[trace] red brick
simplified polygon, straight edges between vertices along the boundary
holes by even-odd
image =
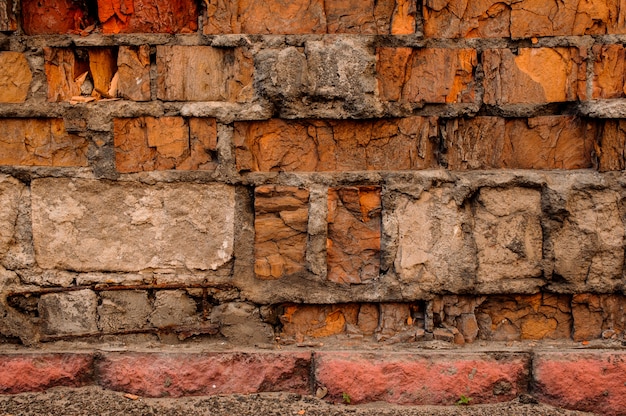
[[[475,95],[475,81],[474,74],[477,63],[477,55],[475,49],[450,49],[428,48],[421,49],[401,48],[378,48],[376,57],[377,61],[376,71],[381,100],[390,101],[440,103],[469,103],[474,101]]]
[[[484,0],[462,3],[455,0],[424,0],[423,14],[424,18],[424,33],[426,37],[445,38],[479,37],[483,38],[510,37],[510,22],[511,14],[510,1],[494,0]]]
[[[381,188],[372,186],[360,186],[358,187],[346,187],[330,189],[328,197],[328,231],[327,250],[328,280],[338,283],[364,283],[378,278],[380,271],[381,207]]]
[[[600,172],[625,170],[626,166],[626,120],[617,119],[615,120],[606,120],[603,126],[601,135],[599,135],[599,146],[596,150],[599,162],[599,168]]]
[[[0,102],[6,102],[13,103],[24,102],[28,94],[32,78],[32,72],[24,54],[16,52],[0,52]]]
[[[21,5],[22,27],[26,35],[75,33],[94,23],[95,19],[89,15],[85,2],[70,0],[22,0]]]
[[[593,52],[596,58],[594,63],[593,86],[593,99],[619,98],[624,96],[625,90],[625,73],[626,69],[625,64],[626,54],[623,45],[612,44],[614,45],[594,45]]]
[[[572,352],[536,352],[533,367],[533,376],[535,380],[535,393],[539,400],[560,407],[571,409],[591,412],[604,415],[623,415],[626,408],[626,353],[622,351],[606,351]]]
[[[353,404],[380,401],[402,404],[423,405],[431,404],[442,405],[453,405],[462,395],[472,398],[472,404],[506,401],[526,392],[527,379],[529,375],[529,358],[523,354],[498,354],[498,358],[485,354],[460,354],[434,353],[426,354],[392,353],[321,352],[316,354],[315,374],[317,383],[327,388],[330,401],[341,402],[343,393],[348,394]]]
[[[303,394],[309,393],[311,354],[306,352],[256,353],[233,352],[218,353],[141,353],[105,354],[96,366],[99,384],[106,388],[123,391],[149,397],[178,397],[188,395],[242,394],[279,391]]]
[[[9,32],[17,30],[17,20],[13,11],[13,0],[0,0],[0,32]]]
[[[0,119],[0,130],[3,134],[3,138],[0,142],[0,165],[47,166],[63,167],[72,166],[88,166],[87,154],[88,142],[82,137],[66,133],[63,119]]]
[[[193,0],[98,0],[98,14],[103,33],[107,34],[145,32],[150,33],[191,33],[197,31],[198,10],[197,3]]]
[[[520,48],[516,55],[510,49],[493,49],[487,50],[483,53],[484,73],[485,103],[493,105],[507,104],[542,103],[574,101],[585,97],[586,79],[586,73],[585,52],[576,48]]]
[[[93,357],[89,354],[56,354],[35,353],[31,354],[5,354],[0,356],[0,392],[4,394],[11,394],[36,391],[41,391],[58,386],[79,387],[91,382]]]
[[[435,153],[436,145],[430,138],[436,137],[436,122],[435,118],[411,117],[404,119],[365,121],[321,120],[288,121],[277,119],[255,122],[236,122],[234,137],[236,149],[237,168],[241,171],[336,171],[425,169],[435,167],[436,163]]]
[[[215,154],[217,147],[217,129],[215,119],[194,118],[187,120],[181,117],[141,117],[137,118],[114,118],[114,141],[116,152],[116,167],[118,171],[126,173],[143,171],[177,169],[182,170],[215,170],[217,163],[210,154]]]
[[[204,34],[239,33],[264,34],[299,34],[314,33],[318,34],[335,33],[370,34],[414,34],[416,9],[410,0],[388,0],[384,1],[364,0],[297,0],[286,3],[274,0],[268,1],[240,0],[226,0],[222,1],[212,1],[208,4],[205,21]]]

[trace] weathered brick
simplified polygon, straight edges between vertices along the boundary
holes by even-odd
[[[0,32],[8,32],[17,30],[17,20],[13,8],[14,0],[0,0]]]
[[[5,354],[0,357],[0,391],[4,394],[13,394],[45,390],[56,386],[79,387],[90,383],[92,374],[93,356],[89,354],[80,354],[76,353],[66,354],[42,353],[29,353],[27,354]]]
[[[483,403],[507,401],[527,391],[527,379],[529,372],[529,357],[522,354],[500,354],[496,357],[485,354],[443,354],[377,353],[362,353],[333,351],[316,353],[315,377],[319,384],[327,387],[330,400],[342,402],[343,394],[348,394],[353,404],[382,401],[393,403],[419,405],[449,405],[456,402],[461,396],[472,397],[472,403]]]
[[[241,352],[225,353],[142,353],[106,354],[96,365],[99,384],[106,388],[123,391],[150,397],[177,397],[189,395],[242,394],[277,391],[304,394],[309,394],[311,354],[306,352],[283,352],[277,353],[245,353]]]
[[[158,33],[191,33],[197,31],[198,9],[197,2],[190,0],[98,0],[98,16],[102,26],[102,31],[106,34],[139,32]]]
[[[622,170],[626,168],[626,120],[606,120],[603,125],[602,132],[599,136],[599,146],[596,150],[599,164],[598,168],[601,172]]]
[[[276,279],[304,271],[307,240],[308,214],[309,210],[308,206],[309,194],[307,190],[294,187],[268,185],[255,188],[255,263],[254,268],[256,276],[261,279]]]
[[[157,95],[159,99],[167,101],[218,101],[241,102],[249,101],[253,94],[253,59],[240,48],[230,49],[205,46],[157,46]]]
[[[489,49],[483,52],[483,66],[485,74],[483,85],[485,89],[484,102],[491,105],[512,104],[561,102],[572,101],[585,97],[586,79],[586,72],[585,51],[574,47],[546,48],[519,48],[516,55],[509,49]]]
[[[535,393],[540,401],[545,402],[558,407],[586,411],[609,416],[615,416],[622,415],[626,406],[626,354],[622,351],[598,350],[592,351],[538,352],[535,356],[533,362],[533,377],[535,381]]]
[[[55,34],[70,33],[76,33],[94,23],[95,19],[89,13],[86,2],[69,0],[21,0],[22,28],[27,35]]]
[[[56,268],[80,271],[137,271],[149,268],[186,268],[192,270],[217,269],[232,259],[234,224],[234,189],[228,186],[213,184],[161,184],[153,186],[127,182],[113,183],[95,180],[37,179],[32,182],[33,237],[38,265],[44,269]]]
[[[0,102],[15,103],[24,102],[28,94],[30,85],[32,80],[32,72],[24,54],[16,52],[0,52]]]
[[[424,0],[423,14],[424,18],[424,33],[426,37],[445,38],[478,37],[483,38],[510,37],[511,1],[493,0],[485,0],[462,3],[455,0]]]
[[[81,95],[81,84],[78,80],[79,76],[89,71],[89,64],[87,60],[81,60],[77,59],[73,50],[68,48],[54,48],[44,47],[45,69],[48,87],[48,101],[54,102],[69,101],[72,97]]]
[[[114,142],[116,150],[116,169],[123,173],[144,171],[173,169],[184,170],[214,170],[218,164],[215,158],[217,147],[217,130],[215,118],[185,119],[181,117],[140,117],[136,118],[114,118]]]
[[[45,334],[54,335],[91,333],[97,332],[97,317],[96,310],[98,300],[96,294],[91,290],[85,289],[83,290],[59,293],[52,293],[42,295],[39,301],[38,310],[42,323],[42,330]]]
[[[63,119],[0,119],[0,129],[3,135],[3,139],[0,143],[0,165],[47,166],[63,167],[72,166],[87,166],[88,162],[87,157],[88,141],[81,137],[66,133]]]
[[[295,0],[287,5],[276,1],[230,0],[209,0],[205,17],[204,34],[239,33],[262,34],[350,33],[355,34],[407,34],[414,33],[416,8],[412,2],[405,0],[393,0],[377,2],[373,0]]]
[[[594,64],[593,83],[593,99],[619,98],[624,96],[625,92],[625,73],[626,69],[625,64],[626,54],[623,45],[611,44],[613,45],[594,45],[593,52],[596,57]]]
[[[108,98],[114,98],[109,95],[112,81],[117,69],[117,58],[111,48],[91,48],[88,50],[89,62],[89,69],[95,92],[101,96]]]
[[[156,293],[154,301],[154,309],[149,317],[150,324],[158,328],[175,326],[176,325],[187,325],[197,323],[199,317],[197,311],[196,303],[184,290],[161,290]]]
[[[507,168],[512,169],[578,169],[592,167],[598,132],[598,124],[571,116],[543,116],[525,119],[505,119],[497,117],[485,117],[479,116],[474,118],[450,119],[441,128],[446,159],[448,168],[454,170]]]
[[[377,279],[380,273],[381,203],[381,191],[380,187],[364,186],[358,187],[346,187],[330,189],[328,195],[328,229],[327,254],[328,280],[338,283],[365,283],[370,280]]]
[[[149,45],[143,45],[139,46],[119,46],[117,61],[118,81],[118,97],[136,101],[150,101],[150,49]]]
[[[435,152],[436,144],[430,139],[436,137],[436,122],[435,118],[411,117],[404,119],[365,121],[345,121],[323,120],[286,121],[277,119],[255,122],[236,122],[234,137],[236,149],[237,168],[241,171],[333,171],[426,169],[436,166]]]
[[[626,330],[626,298],[621,294],[607,295],[583,294],[575,294],[572,298],[573,334],[573,340],[578,341],[617,337],[624,334]]]
[[[148,292],[144,290],[124,290],[122,291],[103,291],[99,293],[100,301],[97,309],[98,317],[98,328],[105,333],[112,333],[122,330],[133,330],[145,328],[148,321],[148,316],[152,310],[152,306],[148,297]]]
[[[440,103],[469,103],[474,101],[475,95],[475,71],[477,63],[477,54],[475,49],[452,49],[430,48],[415,49],[409,48],[377,48],[377,77],[381,100],[390,101]]]

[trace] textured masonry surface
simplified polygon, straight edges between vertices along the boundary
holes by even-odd
[[[193,0],[0,0],[0,322],[0,341],[23,352],[1,358],[3,368],[32,374],[22,385],[6,376],[0,380],[4,393],[88,383],[154,396],[283,390],[309,394],[319,383],[336,402],[347,389],[355,401],[446,404],[463,394],[488,403],[528,393],[559,406],[619,415],[623,407],[622,352],[626,331],[625,223],[626,109],[626,7],[617,1],[594,1],[324,0],[305,1]],[[50,348],[86,343],[122,343],[134,349],[175,344],[234,350],[219,354],[32,354],[27,347]],[[540,345],[595,346],[605,350],[562,353],[530,348]],[[256,375],[232,391],[227,373],[244,370]],[[468,349],[450,354],[423,355],[422,350],[441,346]],[[411,349],[412,353],[368,353],[372,349]],[[165,386],[156,379],[165,370],[170,380]],[[345,352],[312,351],[325,345]],[[293,344],[307,350],[279,353]]]

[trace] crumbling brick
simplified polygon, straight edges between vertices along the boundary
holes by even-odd
[[[32,72],[24,54],[16,52],[0,52],[0,102],[9,103],[15,103],[24,102],[28,94],[32,79]]]
[[[626,120],[606,120],[602,128],[602,134],[599,135],[600,141],[599,145],[596,150],[599,162],[599,168],[600,172],[625,170],[626,166]]]
[[[117,59],[117,69],[119,78],[117,88],[119,97],[136,101],[150,101],[150,48],[147,44],[136,47],[130,46],[120,46]]]
[[[593,52],[596,58],[594,63],[593,86],[593,99],[619,98],[624,96],[625,92],[625,74],[626,68],[624,63],[626,56],[624,46],[613,44],[611,45],[594,45]]]

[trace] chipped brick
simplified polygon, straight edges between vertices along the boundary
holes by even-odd
[[[28,94],[32,78],[32,72],[24,54],[16,52],[0,52],[0,102],[15,103],[24,102]]]
[[[594,45],[593,52],[596,57],[594,64],[593,85],[593,99],[619,98],[624,96],[626,87],[625,82],[625,74],[626,68],[625,64],[626,54],[623,45]]]
[[[150,49],[149,45],[142,45],[137,47],[133,46],[119,46],[117,62],[117,69],[119,77],[118,84],[118,93],[119,97],[136,101],[150,101]]]

